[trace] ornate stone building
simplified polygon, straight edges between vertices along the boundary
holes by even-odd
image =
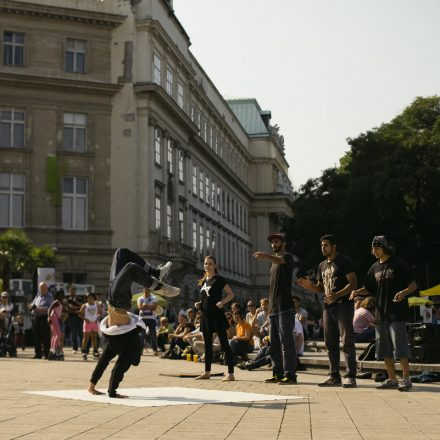
[[[255,99],[225,100],[189,50],[190,39],[174,14],[171,3],[164,0],[119,1],[115,0],[5,0],[0,3],[0,31],[2,38],[0,76],[0,174],[0,227],[23,227],[36,243],[53,245],[65,259],[58,271],[60,280],[93,283],[100,289],[105,289],[109,262],[116,247],[129,247],[156,263],[173,258],[172,282],[182,286],[181,304],[194,300],[196,279],[201,273],[204,254],[215,254],[222,273],[242,298],[267,293],[268,264],[254,262],[250,254],[258,249],[268,249],[267,234],[278,229],[283,216],[292,215],[291,185],[287,174],[288,166],[284,156],[284,141],[277,126],[270,126],[270,112],[262,111]]]

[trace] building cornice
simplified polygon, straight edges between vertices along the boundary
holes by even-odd
[[[166,51],[172,53],[178,62],[177,63],[180,68],[184,70],[189,77],[195,77],[196,72],[189,61],[186,58],[177,45],[169,36],[159,21],[148,17],[149,18],[140,19],[136,20],[136,29],[146,31],[152,34],[164,47]]]
[[[58,78],[39,76],[6,73],[4,72],[0,72],[0,85],[5,86],[25,88],[54,90],[69,92],[86,93],[90,93],[98,95],[103,95],[112,96],[122,88],[122,85],[108,83],[89,81],[75,80],[64,78]]]
[[[94,25],[103,26],[111,28],[120,25],[127,18],[123,15],[94,11],[90,11],[78,9],[22,2],[18,2],[13,0],[1,0],[0,5],[0,13],[7,13],[31,17],[52,19],[65,21],[86,23]]]

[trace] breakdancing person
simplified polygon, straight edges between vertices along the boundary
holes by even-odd
[[[135,282],[166,297],[175,297],[180,293],[180,289],[163,283],[172,267],[171,261],[157,268],[144,261],[140,256],[127,249],[118,249],[114,256],[110,272],[110,283],[107,294],[108,314],[100,323],[100,328],[106,340],[106,345],[92,374],[88,390],[92,394],[98,395],[103,393],[94,388],[112,359],[118,354],[118,358],[111,373],[108,389],[109,397],[121,398],[126,396],[119,395],[116,391],[130,365],[137,366],[140,362],[142,348],[139,343],[139,332],[142,328],[146,331],[145,325],[140,317],[129,312],[131,305],[131,284]]]

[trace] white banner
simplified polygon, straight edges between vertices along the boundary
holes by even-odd
[[[37,271],[38,277],[38,281],[37,286],[38,284],[38,287],[41,282],[45,282],[48,286],[49,290],[52,294],[55,294],[56,290],[55,273],[55,268],[38,268]]]

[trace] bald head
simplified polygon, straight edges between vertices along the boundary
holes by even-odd
[[[48,287],[46,283],[44,282],[40,282],[39,287],[39,293],[44,295],[45,294],[48,292]]]

